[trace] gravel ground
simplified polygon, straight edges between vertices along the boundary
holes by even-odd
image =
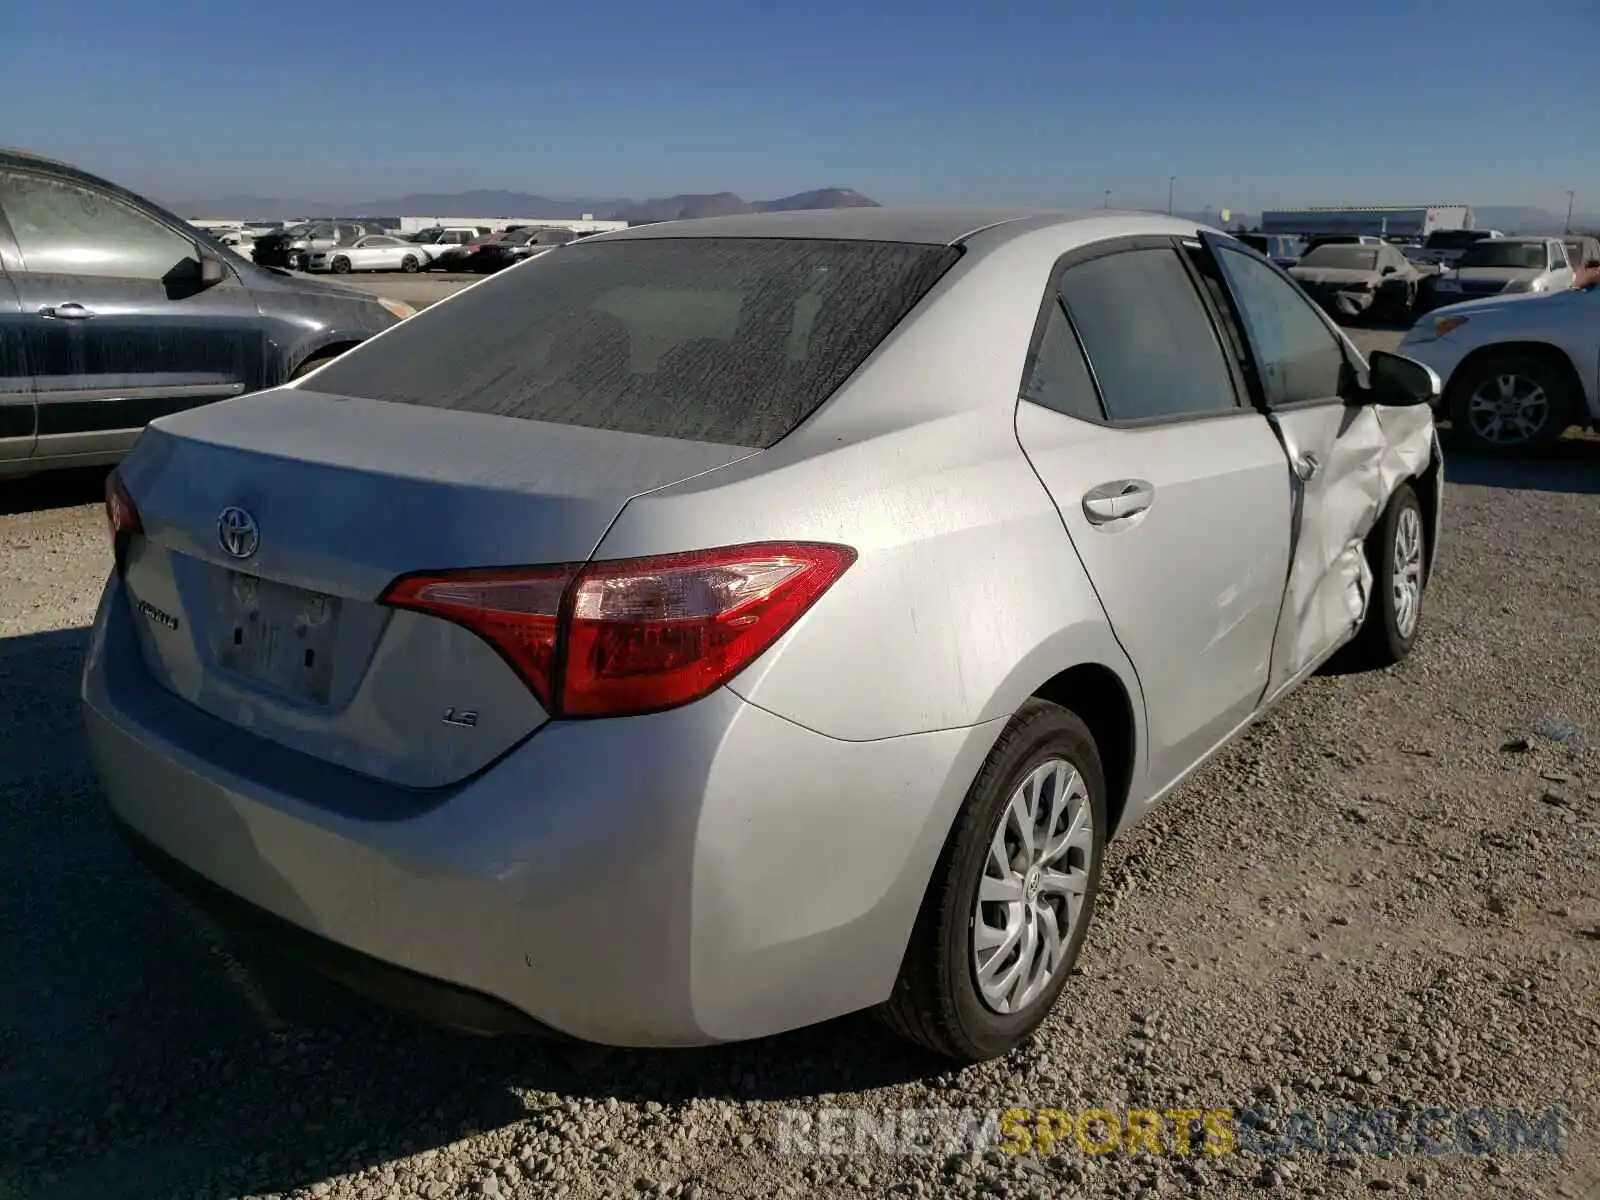
[[[1389,673],[1314,679],[1110,853],[1098,920],[1059,1010],[1034,1043],[1004,1062],[955,1071],[902,1048],[861,1017],[750,1045],[677,1053],[586,1053],[444,1035],[374,1009],[231,942],[141,874],[107,830],[85,759],[74,687],[83,638],[108,561],[94,472],[0,488],[0,946],[0,1196],[146,1200],[232,1197],[679,1196],[1127,1196],[1183,1194],[1351,1197],[1376,1192],[1476,1197],[1600,1197],[1600,654],[1600,439],[1568,438],[1547,459],[1508,467],[1459,456],[1449,462],[1445,545],[1415,656]],[[1397,1109],[1405,1131],[1424,1108],[1563,1110],[1562,1152],[1423,1155],[1403,1137],[1397,1154],[1087,1155],[1069,1141],[1050,1154],[780,1154],[785,1111],[1012,1108],[1273,1108],[1277,1133],[1294,1132],[1289,1110]]]

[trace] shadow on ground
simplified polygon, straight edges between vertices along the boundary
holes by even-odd
[[[1448,428],[1441,428],[1441,439],[1445,452],[1445,474],[1448,483],[1518,490],[1528,490],[1582,494],[1600,494],[1600,439],[1591,435],[1572,433],[1533,454],[1496,457],[1471,454],[1461,448],[1460,441]]]
[[[109,1200],[280,1193],[511,1124],[574,1094],[667,1102],[692,1097],[755,1099],[854,1091],[939,1074],[946,1065],[914,1053],[857,1017],[766,1041],[710,1050],[606,1053],[539,1042],[477,1039],[440,1032],[370,1006],[221,932],[142,872],[110,829],[90,770],[78,714],[77,681],[87,632],[72,630],[0,640],[0,903],[0,944],[7,947],[7,970],[0,975],[0,1191],[8,1197],[92,1197]]]
[[[102,502],[108,466],[51,471],[0,485],[0,515],[36,512]]]

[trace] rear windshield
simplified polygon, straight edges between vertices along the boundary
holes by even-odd
[[[1545,243],[1523,243],[1485,239],[1468,249],[1459,261],[1459,266],[1463,268],[1479,267],[1494,268],[1542,269],[1548,264]]]
[[[419,315],[325,366],[316,381],[319,392],[664,437],[764,448],[783,438],[838,388],[960,255],[954,248],[867,241],[687,238],[582,242],[532,260]]]
[[[1318,247],[1300,259],[1299,265],[1303,267],[1369,271],[1377,268],[1377,250],[1353,245],[1334,244]]]
[[[1425,243],[1426,248],[1436,250],[1460,250],[1488,237],[1488,231],[1466,230],[1451,230],[1447,231],[1435,231],[1429,234]]]

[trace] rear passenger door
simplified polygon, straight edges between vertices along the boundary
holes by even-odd
[[[1285,273],[1243,245],[1207,235],[1205,252],[1196,244],[1192,251],[1213,255],[1249,343],[1246,365],[1256,397],[1280,432],[1291,462],[1294,509],[1291,568],[1282,624],[1273,656],[1272,691],[1282,688],[1313,667],[1361,624],[1372,585],[1372,574],[1364,552],[1364,539],[1376,522],[1386,497],[1381,481],[1396,468],[1386,460],[1388,443],[1383,427],[1384,411],[1374,405],[1346,403],[1355,394],[1364,365],[1333,324]],[[1416,419],[1418,415],[1389,410],[1390,420]]]
[[[1218,310],[1174,239],[1145,237],[1099,243],[1061,260],[1041,309],[1017,413],[1018,438],[1056,506],[1146,696],[1152,792],[1172,782],[1253,713],[1264,692],[1288,568],[1291,497],[1285,455],[1265,417],[1247,403],[1235,354],[1224,350]]]

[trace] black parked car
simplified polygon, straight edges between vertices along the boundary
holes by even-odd
[[[121,187],[67,165],[19,151],[0,149],[0,477],[60,466],[106,464],[120,458],[146,423],[165,414],[277,385],[306,373],[413,312],[408,306],[248,262],[187,223]]]
[[[510,230],[478,243],[475,252],[455,269],[489,274],[574,240],[576,235],[570,229],[525,227],[514,230]]]

